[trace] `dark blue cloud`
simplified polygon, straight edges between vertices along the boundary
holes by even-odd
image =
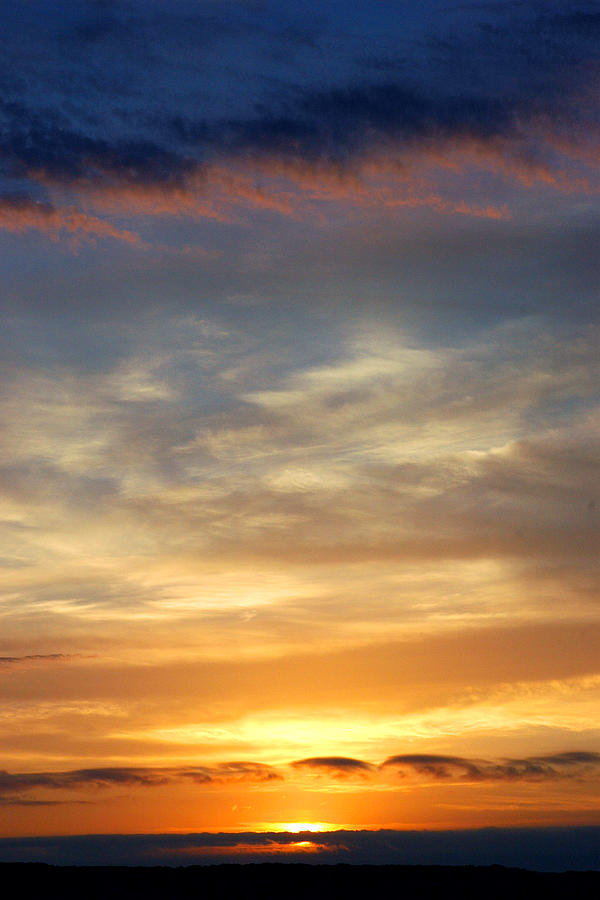
[[[579,115],[572,98],[599,55],[594,37],[600,18],[596,3],[566,12],[526,5],[530,15],[514,16],[510,4],[493,16],[484,8],[474,18],[474,24],[458,33],[439,19],[435,36],[411,45],[408,65],[404,41],[396,59],[381,45],[381,66],[371,65],[368,73],[356,63],[346,64],[353,52],[354,34],[363,23],[367,39],[377,17],[366,15],[334,34],[331,19],[309,29],[298,27],[292,11],[288,21],[235,3],[220,11],[212,4],[169,13],[159,5],[101,5],[83,14],[67,4],[72,26],[64,33],[79,46],[102,44],[102,61],[87,53],[71,63],[52,34],[31,36],[44,51],[45,93],[23,52],[4,77],[6,88],[0,114],[0,157],[7,177],[41,173],[62,183],[82,179],[98,183],[178,183],[190,170],[224,154],[273,154],[305,160],[325,159],[343,164],[379,141],[443,143],[459,136],[485,140],[514,135],[540,114],[576,124]],[[266,45],[297,48],[296,68],[264,54]],[[56,21],[57,12],[41,6],[41,18]],[[403,20],[388,22],[391,32],[401,35]],[[337,59],[343,78],[328,66]],[[370,55],[372,63],[378,59],[376,42]],[[315,81],[316,48],[321,61]]]

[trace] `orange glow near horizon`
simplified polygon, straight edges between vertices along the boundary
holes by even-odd
[[[200,855],[204,857],[236,857],[257,856],[268,857],[300,854],[304,855],[319,854],[335,852],[337,846],[320,844],[312,841],[295,841],[290,843],[284,842],[270,841],[266,844],[240,843],[230,846],[204,846],[200,847],[192,845],[187,847],[171,848],[167,851],[170,856],[177,855],[183,857],[196,857]]]

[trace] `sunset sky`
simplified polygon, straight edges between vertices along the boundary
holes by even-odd
[[[433,829],[600,825],[599,458],[600,4],[593,2],[475,2],[144,0],[29,0],[5,5],[1,11],[0,98],[0,405],[0,836]]]

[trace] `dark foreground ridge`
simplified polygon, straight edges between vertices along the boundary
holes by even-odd
[[[551,873],[501,867],[451,866],[379,866],[287,864],[230,864],[178,867],[76,867],[21,863],[0,864],[1,883],[17,885],[21,895],[39,897],[44,899],[113,900],[139,898],[143,900],[182,900],[193,897],[224,897],[267,900],[319,900],[323,898],[415,897],[498,898],[514,900],[536,896],[597,900],[600,895],[600,871]]]

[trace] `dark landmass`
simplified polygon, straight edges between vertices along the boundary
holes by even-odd
[[[423,897],[482,898],[486,900],[559,897],[577,900],[596,900],[600,895],[600,871],[551,873],[492,866],[379,866],[287,864],[270,863],[172,867],[86,867],[56,866],[40,863],[0,863],[0,876],[4,886],[13,885],[22,895],[45,899],[114,900],[138,898],[142,900],[216,897],[253,899],[312,900],[352,897],[405,897],[409,900]]]

